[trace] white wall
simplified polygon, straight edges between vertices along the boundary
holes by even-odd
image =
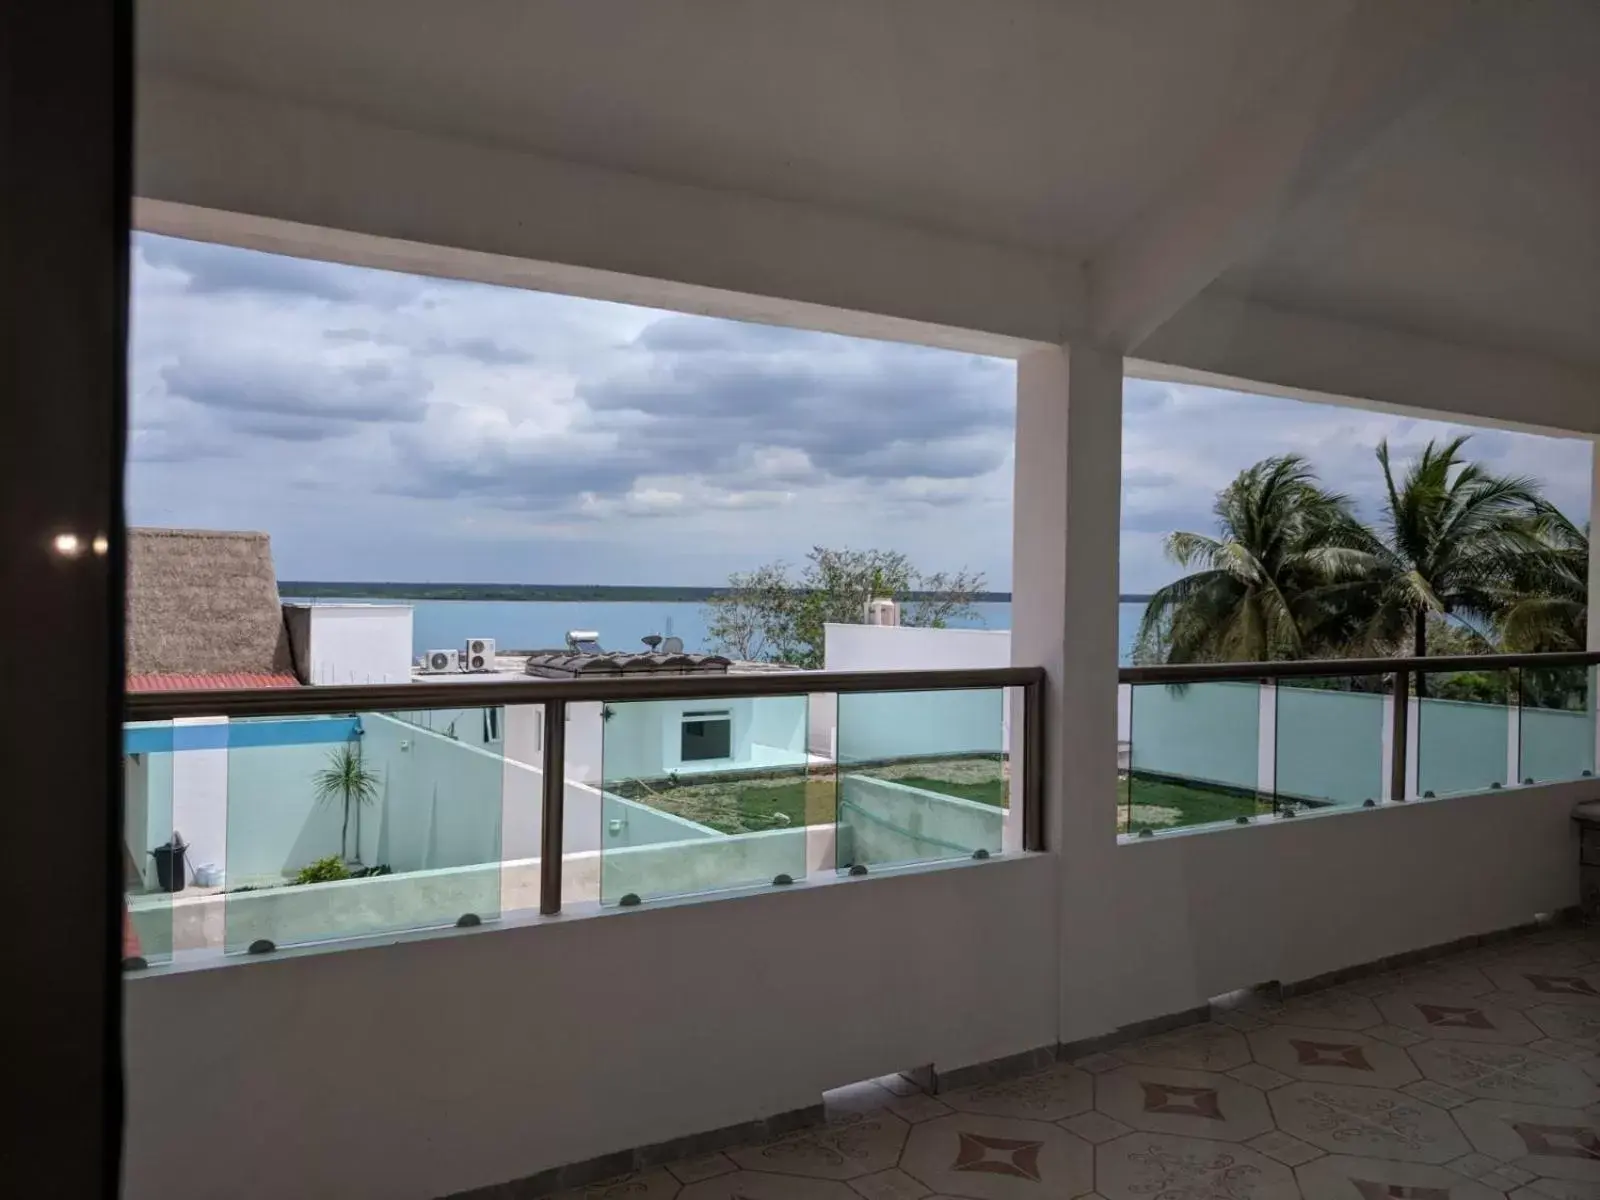
[[[223,866],[227,859],[228,837],[229,751],[225,748],[187,750],[162,756],[170,760],[172,825],[190,847],[186,855],[190,881],[196,867],[208,864]],[[227,724],[227,718],[186,718],[172,721],[173,727]]]
[[[932,1062],[948,1069],[1049,1044],[1055,1036],[1054,866],[1042,857],[767,892],[734,901],[658,906],[591,919],[576,916],[344,952],[295,956],[140,978],[126,984],[128,1115],[124,1176],[129,1200],[169,1196],[176,1162],[188,1181],[224,1180],[236,1200],[300,1195],[421,1200],[531,1174],[545,1167],[813,1104],[825,1088]],[[995,937],[995,930],[1023,928],[1026,937]]]
[[[309,682],[318,685],[400,683],[411,681],[413,613],[410,605],[348,604],[315,604],[300,606],[309,612],[309,635],[308,662],[301,664]]]

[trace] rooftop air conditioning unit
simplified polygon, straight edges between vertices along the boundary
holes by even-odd
[[[493,670],[495,666],[495,640],[487,638],[473,638],[468,640],[463,658],[463,669],[469,671],[482,671]]]
[[[455,673],[461,670],[460,651],[436,649],[427,652],[424,658],[423,672],[429,674]]]

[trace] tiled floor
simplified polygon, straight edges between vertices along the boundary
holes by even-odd
[[[569,1194],[575,1200],[911,1200],[936,1195],[985,1200],[1093,1196],[1114,1200],[1401,1200],[1600,1200],[1600,932],[1556,930],[1278,1003],[1258,1003],[1216,1014],[1216,1019],[1032,1075],[930,1096],[897,1077],[828,1094],[829,1123],[772,1141],[647,1171]]]

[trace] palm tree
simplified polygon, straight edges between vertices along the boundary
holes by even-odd
[[[1502,644],[1511,652],[1550,652],[1583,650],[1586,646],[1589,551],[1589,530],[1578,526],[1551,505],[1543,505],[1536,521],[1545,546],[1538,552],[1523,557],[1513,570],[1500,626]]]
[[[1460,455],[1468,436],[1460,436],[1441,445],[1431,440],[1397,483],[1386,439],[1376,449],[1387,490],[1381,539],[1373,539],[1368,567],[1368,612],[1359,639],[1366,651],[1396,650],[1409,644],[1411,654],[1421,658],[1427,654],[1429,614],[1447,615],[1483,628],[1495,624],[1506,611],[1511,583],[1517,571],[1546,549],[1541,537],[1547,506],[1531,478],[1496,475]],[[1425,693],[1424,677],[1418,676],[1418,695]]]
[[[1372,536],[1353,518],[1348,497],[1322,489],[1308,462],[1297,454],[1265,459],[1244,471],[1218,495],[1215,507],[1220,536],[1180,531],[1167,536],[1167,555],[1182,567],[1199,569],[1158,590],[1147,604],[1135,645],[1138,661],[1253,661],[1302,657],[1335,642],[1350,616],[1342,592],[1369,564]]]
[[[341,857],[348,862],[348,830],[352,804],[368,805],[375,801],[380,780],[378,774],[367,767],[362,760],[358,742],[345,742],[328,754],[328,766],[313,773],[313,788],[318,803],[336,800],[342,801],[343,821],[341,832]]]

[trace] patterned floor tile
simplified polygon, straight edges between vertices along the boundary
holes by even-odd
[[[1158,1067],[1129,1066],[1096,1079],[1096,1109],[1136,1129],[1211,1140],[1244,1141],[1271,1130],[1273,1122],[1262,1092],[1224,1075]]]
[[[1142,1200],[1152,1196],[1167,1200],[1299,1200],[1293,1174],[1288,1167],[1244,1146],[1166,1134],[1138,1133],[1102,1145],[1096,1149],[1096,1182],[1099,1192],[1111,1200]]]
[[[711,1153],[669,1164],[667,1168],[682,1184],[689,1184],[736,1171],[738,1167],[722,1153]]]
[[[1120,1067],[1125,1064],[1119,1057],[1108,1053],[1100,1053],[1083,1057],[1073,1061],[1069,1064],[1092,1075],[1102,1074]]]
[[[1295,1026],[1275,1026],[1249,1035],[1249,1044],[1257,1062],[1292,1077],[1311,1081],[1394,1088],[1421,1078],[1419,1072],[1404,1050],[1353,1031],[1313,1029]]]
[[[1267,1027],[1271,1023],[1253,1011],[1241,1008],[1231,1008],[1227,1009],[1213,1009],[1211,1022],[1242,1032],[1249,1032]]]
[[[929,1195],[930,1189],[898,1168],[892,1169],[851,1180],[849,1186],[868,1200],[918,1200]]]
[[[1292,1077],[1258,1063],[1251,1063],[1226,1073],[1231,1077],[1245,1084],[1265,1091],[1282,1086],[1293,1081]]]
[[[872,1113],[852,1113],[818,1127],[801,1130],[764,1145],[731,1150],[727,1154],[746,1172],[781,1172],[821,1178],[845,1180],[895,1167],[910,1126],[885,1110]]]
[[[919,1094],[925,1094],[922,1088],[901,1074],[891,1074],[870,1081],[894,1094],[901,1096],[909,1096]]]
[[[1186,1027],[1132,1044],[1118,1047],[1117,1056],[1131,1063],[1205,1071],[1226,1072],[1249,1063],[1251,1056],[1243,1034],[1225,1026],[1208,1022]]]
[[[1062,1127],[1091,1144],[1098,1144],[1133,1132],[1130,1127],[1098,1111],[1089,1111],[1058,1122]]]
[[[831,1090],[823,1093],[824,1112],[829,1121],[850,1113],[868,1113],[885,1109],[895,1096],[874,1081],[866,1081]]]
[[[1533,1006],[1526,1010],[1526,1015],[1540,1030],[1551,1038],[1594,1051],[1600,1051],[1600,1007],[1595,1006],[1551,1003]]]
[[[1530,1184],[1511,1193],[1512,1200],[1600,1200],[1600,1182],[1589,1182],[1572,1180],[1542,1179],[1535,1178]]]
[[[680,1192],[680,1181],[663,1166],[612,1178],[557,1194],[552,1200],[669,1200]]]
[[[1409,1053],[1428,1078],[1476,1097],[1564,1107],[1580,1108],[1600,1100],[1600,1086],[1575,1065],[1524,1046],[1469,1042],[1429,1041],[1410,1048]]]
[[[1430,1038],[1519,1044],[1537,1040],[1541,1033],[1522,1013],[1501,1007],[1484,1004],[1475,997],[1442,991],[1397,993],[1380,999],[1377,1005],[1390,1023]]]
[[[1466,995],[1481,995],[1494,990],[1496,986],[1479,967],[1452,957],[1406,969],[1396,974],[1394,986],[1384,989],[1385,994],[1396,992],[1441,989]]]
[[[1600,972],[1588,971],[1575,966],[1548,962],[1533,964],[1514,962],[1486,967],[1485,972],[1498,988],[1507,993],[1525,995],[1539,1003],[1561,1003],[1600,1006]]]
[[[1389,1024],[1385,1024],[1364,1031],[1367,1036],[1404,1048],[1426,1040],[1423,1035],[1412,1030]]]
[[[1413,1097],[1447,1110],[1455,1108],[1470,1101],[1474,1097],[1442,1084],[1426,1078],[1403,1086],[1401,1090]]]
[[[1502,1191],[1507,1191],[1532,1182],[1537,1178],[1533,1173],[1511,1165],[1502,1165],[1496,1169],[1478,1177],[1481,1182]]]
[[[1088,1144],[1053,1124],[967,1113],[960,1113],[913,1127],[900,1165],[904,1171],[940,1194],[983,1200],[1010,1200],[1014,1197],[1057,1196],[1070,1199],[1094,1188],[1093,1153]]]
[[[941,1100],[953,1110],[1052,1122],[1084,1112],[1093,1107],[1094,1081],[1085,1071],[1064,1065],[1030,1075],[941,1094]]]
[[[1300,1166],[1295,1171],[1305,1200],[1486,1200],[1496,1200],[1500,1192],[1455,1173],[1444,1166],[1340,1155],[1331,1155]]]
[[[1280,1003],[1252,1006],[1248,1011],[1272,1024],[1285,1024],[1318,1029],[1332,1029],[1358,1031],[1382,1024],[1382,1018],[1370,998],[1354,992],[1330,989],[1290,998]]]
[[[1478,1151],[1544,1177],[1600,1182],[1600,1120],[1579,1110],[1522,1104],[1495,1100],[1477,1100],[1456,1110],[1453,1116]]]
[[[1296,1167],[1314,1158],[1320,1157],[1326,1152],[1278,1129],[1247,1142],[1251,1148],[1291,1167]]]
[[[1475,1179],[1495,1171],[1503,1165],[1499,1160],[1475,1150],[1447,1164],[1449,1169],[1466,1177]]]
[[[844,1182],[752,1171],[738,1171],[696,1183],[685,1188],[679,1195],[679,1200],[861,1200]]]
[[[1468,1152],[1470,1147],[1445,1111],[1394,1090],[1305,1082],[1297,1082],[1267,1095],[1279,1128],[1332,1153],[1352,1153],[1377,1158],[1443,1164]]]

